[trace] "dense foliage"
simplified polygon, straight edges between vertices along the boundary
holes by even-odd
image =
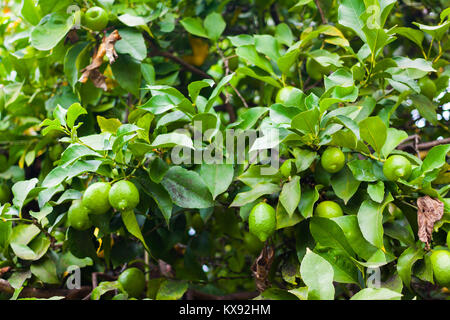
[[[153,299],[213,299],[217,297],[271,299],[449,299],[450,273],[449,127],[449,1],[341,0],[230,0],[166,1],[144,0],[3,0],[0,19],[0,176],[0,298],[53,297],[104,299],[148,298]],[[238,132],[232,143],[250,132],[264,133],[244,146],[245,162],[229,162],[238,151],[228,148],[223,139],[230,128]],[[222,163],[188,161],[198,152],[226,160]],[[174,162],[173,150],[183,149],[183,163]],[[279,148],[280,163],[268,162]],[[248,155],[267,150],[273,150],[254,159]],[[81,287],[71,287],[78,279]],[[193,139],[201,132],[202,141]]]

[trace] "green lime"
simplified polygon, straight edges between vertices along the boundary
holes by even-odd
[[[108,198],[109,192],[111,188],[110,184],[106,182],[97,182],[90,185],[85,191],[82,200],[83,205],[88,209],[90,213],[95,214],[103,214],[107,212],[111,207]]]
[[[428,77],[424,77],[419,80],[419,86],[421,90],[421,94],[425,95],[426,96],[431,100],[434,98],[437,90],[435,83],[429,78]]]
[[[343,216],[343,212],[340,206],[336,202],[330,201],[321,201],[317,206],[315,210],[315,215],[319,217],[328,218],[332,218],[336,217]]]
[[[129,296],[136,298],[141,295],[145,288],[145,277],[143,272],[137,268],[133,267],[129,268],[122,272],[118,278],[118,281],[121,285],[123,289],[127,292]]]
[[[264,202],[261,202],[254,206],[250,213],[248,219],[249,227],[249,231],[263,242],[276,231],[276,213],[273,207]]]
[[[283,176],[287,178],[290,176],[294,175],[296,172],[295,160],[293,159],[289,159],[285,161],[284,161],[280,168],[280,171]]]
[[[438,284],[445,287],[450,287],[450,251],[446,250],[434,250],[431,255],[430,258],[433,270],[434,276]]]
[[[83,21],[85,26],[90,29],[94,31],[100,31],[104,29],[107,25],[109,19],[108,14],[103,8],[99,7],[90,7],[86,12],[83,17]]]
[[[139,197],[139,192],[135,185],[131,182],[126,180],[121,180],[114,184],[111,188],[109,192],[109,201],[112,207],[120,211],[125,211],[134,209],[138,205],[140,200]]]
[[[9,187],[5,184],[1,184],[0,187],[0,204],[2,205],[10,201],[11,197],[11,192]]]
[[[393,155],[388,158],[385,162],[383,166],[383,172],[387,179],[391,181],[396,181],[400,178],[404,179],[404,180],[408,179],[411,173],[412,169],[409,160],[404,157],[400,155]]]
[[[345,163],[345,156],[344,154],[339,148],[335,147],[328,147],[323,153],[321,157],[321,164],[324,170],[330,173],[335,173],[339,171],[344,167]]]
[[[70,226],[77,230],[85,230],[91,227],[92,225],[88,215],[89,211],[84,207],[82,201],[80,200],[74,200],[68,211],[68,221]]]
[[[276,96],[275,102],[278,103],[282,104],[286,106],[299,106],[304,95],[302,91],[299,89],[292,86],[286,86],[279,90]]]

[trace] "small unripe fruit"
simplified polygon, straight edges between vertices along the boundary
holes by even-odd
[[[339,171],[344,167],[345,163],[345,156],[344,154],[339,148],[335,147],[328,147],[324,152],[321,157],[321,164],[324,170],[330,173],[335,173]]]
[[[321,201],[317,206],[315,210],[315,215],[319,217],[328,218],[332,218],[339,217],[343,215],[343,212],[340,206],[336,202],[330,201]]]
[[[412,171],[411,164],[408,159],[400,155],[393,155],[388,158],[385,162],[383,166],[383,173],[388,180],[392,181],[396,181],[400,178],[406,180],[408,179]]]

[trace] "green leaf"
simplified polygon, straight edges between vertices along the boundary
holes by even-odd
[[[276,61],[280,56],[279,50],[278,47],[279,47],[278,43],[274,37],[270,35],[256,35],[254,36],[255,42],[255,47],[258,52],[270,58],[271,60]]]
[[[398,259],[397,266],[397,271],[404,284],[410,289],[411,278],[412,274],[412,268],[414,264],[417,260],[422,259],[424,255],[424,252],[422,248],[410,247],[403,251],[403,252]]]
[[[361,181],[372,182],[377,181],[378,178],[375,175],[372,161],[368,160],[352,160],[351,162],[347,163],[347,165],[350,169],[352,171],[353,175],[356,180]]]
[[[294,176],[291,181],[284,184],[282,190],[280,194],[279,199],[283,206],[291,218],[295,210],[298,206],[301,198],[301,194],[300,177],[298,176]]]
[[[379,182],[375,183],[368,184],[368,188],[367,191],[372,200],[376,202],[380,203],[383,201],[384,197],[384,185],[383,181],[377,181]]]
[[[377,116],[372,116],[374,117],[369,117],[363,120],[359,123],[360,133],[361,138],[370,145],[371,145],[378,154],[380,154],[382,148],[386,140],[387,134],[387,130],[386,126],[382,120]]]
[[[131,28],[125,28],[119,30],[119,35],[121,36],[121,40],[117,41],[114,46],[117,52],[123,54],[128,54],[135,59],[141,61],[146,58],[147,54],[147,48],[145,44],[144,38],[142,34],[139,30]]]
[[[319,199],[319,192],[317,192],[321,189],[317,186],[315,186],[314,189],[308,188],[310,187],[302,188],[301,197],[301,199],[298,208],[303,217],[306,218],[312,217],[315,202]]]
[[[59,284],[59,280],[57,276],[55,263],[50,259],[46,259],[44,260],[39,262],[31,265],[30,268],[31,273],[37,277],[39,279],[45,283],[52,284]]]
[[[352,296],[350,300],[399,300],[402,296],[402,294],[391,290],[386,288],[366,288],[361,290],[354,295]]]
[[[385,143],[382,148],[381,153],[386,159],[392,151],[404,140],[408,137],[408,135],[405,131],[396,129],[394,128],[388,128],[387,131],[387,137]]]
[[[134,96],[139,97],[139,90],[141,83],[141,67],[139,61],[127,54],[123,55],[119,55],[117,59],[111,66],[114,77],[122,88],[128,92],[132,93]]]
[[[144,239],[140,228],[133,210],[128,210],[126,211],[122,211],[121,214],[122,220],[127,230],[134,236],[141,241],[144,246],[149,253],[150,251]]]
[[[383,219],[383,211],[386,205],[393,200],[392,196],[389,194],[384,203],[380,204],[375,202],[371,200],[365,200],[361,205],[357,215],[360,228],[363,235],[366,240],[376,247],[381,249],[384,248],[383,239],[383,227],[382,223]]]
[[[292,119],[291,126],[292,130],[298,131],[303,134],[310,134],[317,135],[319,130],[319,125],[320,113],[317,108],[314,108],[300,113]]]
[[[360,229],[358,224],[358,220],[356,215],[346,215],[342,216],[331,219],[338,224],[343,231],[348,242],[356,254],[360,257],[367,261],[372,257],[377,250],[377,248],[371,245],[363,236]]]
[[[66,115],[66,122],[68,127],[72,129],[78,117],[84,114],[87,114],[87,111],[78,103],[73,103],[68,109]]]
[[[183,19],[180,22],[186,31],[194,35],[206,38],[208,38],[208,34],[204,27],[203,28],[202,20],[199,18],[188,17]]]
[[[205,79],[203,80],[191,82],[188,86],[188,91],[192,102],[195,103],[199,94],[202,88],[211,87],[214,85],[214,81],[210,79]]]
[[[69,16],[58,12],[53,13],[45,16],[39,23],[36,27],[34,27],[31,33],[31,45],[37,49],[43,51],[49,50],[55,47],[65,36],[74,25],[74,15]]]
[[[275,37],[278,42],[286,45],[287,46],[291,46],[294,40],[294,37],[291,30],[287,24],[285,23],[281,23],[276,26],[275,31]]]
[[[187,282],[181,281],[177,281],[168,279],[166,280],[165,280],[161,283],[158,291],[156,297],[157,300],[178,300],[182,298],[182,297],[189,287]]]
[[[20,211],[25,202],[25,201],[30,193],[35,187],[39,181],[36,177],[32,179],[23,181],[16,182],[12,187],[12,192],[14,196],[13,203],[14,206]]]
[[[250,191],[246,191],[238,193],[229,207],[240,207],[252,202],[264,195],[268,195],[276,193],[280,191],[280,186],[270,183],[261,183],[254,186]]]
[[[218,40],[225,29],[226,28],[226,24],[224,20],[221,15],[215,12],[213,12],[206,17],[204,21],[204,29],[205,29],[209,39],[216,41]]]
[[[200,168],[199,174],[207,186],[213,196],[213,200],[220,194],[226,191],[230,185],[233,180],[234,172],[234,168],[232,164],[209,164],[203,163]]]
[[[310,230],[312,235],[317,242],[324,246],[338,249],[344,252],[350,257],[355,257],[355,253],[345,237],[344,233],[337,223],[330,219],[326,218],[316,217],[312,217],[310,221]]]
[[[33,25],[37,25],[40,21],[42,16],[40,8],[34,0],[22,0],[20,12],[22,17],[27,21]]]
[[[438,168],[440,168],[445,165],[446,161],[446,157],[447,155],[450,151],[450,144],[444,144],[446,145],[441,145],[435,146],[431,149],[428,151],[427,155],[423,161],[421,168],[422,173],[426,173]]]
[[[246,75],[264,82],[269,84],[277,88],[281,88],[282,87],[280,82],[270,76],[264,71],[256,67],[241,67],[236,70],[236,73]]]
[[[431,101],[426,97],[423,95],[409,95],[410,99],[412,100],[413,104],[417,109],[422,117],[423,117],[429,122],[434,125],[438,123],[436,110],[437,106]]]
[[[197,173],[178,166],[174,166],[168,170],[161,183],[168,192],[173,202],[177,205],[183,208],[208,208],[214,205],[211,193],[201,178]]]
[[[108,119],[98,115],[97,118],[97,122],[101,130],[101,132],[108,132],[113,134],[117,134],[116,133],[118,129],[122,124],[120,120],[116,118],[112,118]]]
[[[447,32],[450,26],[450,21],[448,21],[436,26],[432,26],[424,25],[420,23],[416,22],[412,23],[419,27],[422,31],[432,36],[434,40],[440,41]]]
[[[338,197],[343,200],[346,205],[349,200],[356,192],[360,184],[360,181],[356,180],[353,175],[351,171],[346,167],[345,167],[331,178],[331,185],[333,190]]]
[[[258,53],[255,46],[253,45],[244,45],[246,46],[241,46],[236,49],[236,54],[241,58],[249,63],[254,65],[269,73],[270,74],[274,74],[274,72],[270,63],[265,57]]]
[[[91,295],[91,300],[100,300],[101,296],[106,293],[110,291],[117,290],[121,289],[121,284],[117,281],[102,281],[104,282],[100,282],[98,286],[93,289]]]
[[[307,249],[307,251],[301,263],[300,271],[302,279],[308,288],[308,300],[333,300],[334,298],[335,290],[333,284],[334,271],[330,263],[320,256]]]
[[[338,10],[338,22],[342,25],[351,29],[364,41],[366,40],[365,35],[362,30],[364,23],[361,19],[360,16],[364,13],[366,9],[363,1],[357,0],[341,0]]]
[[[422,48],[422,44],[424,37],[424,33],[416,29],[409,28],[407,27],[398,27],[394,29],[395,33],[405,37],[410,40],[416,44],[421,48]]]
[[[185,134],[184,134],[173,132],[165,134],[161,134],[156,137],[151,144],[152,147],[157,148],[168,148],[176,146],[180,146],[185,147],[190,149],[194,149],[193,143],[191,139]]]

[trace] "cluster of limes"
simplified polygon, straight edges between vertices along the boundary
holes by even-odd
[[[68,221],[70,226],[78,230],[85,230],[91,227],[92,225],[89,215],[99,215],[104,214],[109,211],[111,207],[119,211],[124,211],[133,210],[139,203],[139,192],[135,185],[131,182],[126,180],[120,180],[111,186],[109,182],[97,182],[90,185],[85,191],[82,199],[73,201],[68,213]]]

